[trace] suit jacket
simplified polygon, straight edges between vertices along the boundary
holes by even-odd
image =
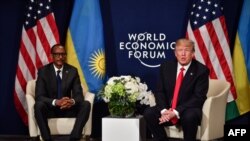
[[[190,66],[186,72],[181,85],[178,97],[177,105],[176,109],[179,113],[181,117],[183,111],[187,108],[198,108],[202,109],[202,107],[206,99],[206,95],[208,90],[209,78],[209,69],[205,66],[197,61],[193,59]],[[177,60],[173,61],[168,61],[161,64],[159,81],[155,95],[157,104],[159,110],[163,110],[165,108],[171,108],[171,104],[173,96],[176,79],[177,71]]]
[[[42,101],[48,104],[49,105],[51,105],[53,100],[58,98],[57,97],[57,86],[56,73],[52,62],[49,64],[43,67],[38,70],[38,77],[36,83],[35,93],[35,97],[36,101]],[[63,68],[62,77],[62,97],[66,96],[74,99],[76,104],[83,101],[84,100],[83,93],[79,77],[78,72],[76,68],[66,63],[65,63]]]

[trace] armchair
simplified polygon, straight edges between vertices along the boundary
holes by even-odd
[[[224,80],[209,79],[209,87],[207,95],[207,98],[203,106],[202,112],[203,112],[201,124],[198,128],[197,134],[196,137],[198,140],[212,140],[220,138],[222,138],[224,134],[224,130],[225,116],[226,110],[227,98],[229,91],[230,87],[230,83]],[[165,130],[169,138],[183,138],[183,132],[181,128],[181,127],[176,128],[178,127],[174,126],[169,126],[165,127]],[[155,102],[154,97],[151,97],[151,102],[150,106],[156,105],[155,104]]]
[[[28,125],[30,137],[36,137],[40,135],[40,132],[36,122],[36,120],[34,116],[34,106],[35,102],[34,98],[35,94],[35,90],[36,80],[29,80],[26,87],[26,97],[28,112]],[[48,124],[52,135],[56,135],[60,134],[61,135],[65,135],[70,134],[75,122],[75,118],[51,118],[49,119],[48,120]],[[91,134],[92,126],[92,113],[94,98],[94,94],[86,91],[83,91],[83,94],[85,98],[85,100],[89,101],[91,104],[91,108],[89,118],[85,126],[84,126],[82,134],[85,136],[89,136]]]
[[[230,83],[224,80],[210,79],[209,80],[209,86],[207,96],[207,98],[203,106],[202,111],[202,117],[201,124],[198,128],[196,139],[201,140],[212,140],[216,139],[221,138],[224,136],[224,132],[225,116],[226,112],[227,98],[230,88]],[[169,138],[183,138],[183,132],[181,128],[182,127],[177,127],[175,125],[171,126],[166,126],[165,129],[166,132]],[[150,98],[150,106],[152,106],[156,105],[154,96]]]

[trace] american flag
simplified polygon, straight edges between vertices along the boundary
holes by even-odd
[[[50,62],[51,62],[50,56],[50,47],[55,44],[59,42],[59,35],[55,20],[54,15],[51,8],[51,0],[29,0],[27,6],[27,10],[25,14],[25,21],[23,25],[22,34],[20,46],[17,69],[16,70],[15,84],[14,95],[14,100],[15,106],[22,119],[27,126],[28,124],[27,113],[28,111],[25,97],[26,89],[26,85],[29,80],[36,79],[37,71],[38,68]]]
[[[196,45],[195,50],[196,48],[195,58],[208,66],[210,70],[210,78],[218,79],[222,79],[226,80],[231,83],[230,92],[228,98],[228,102],[234,101],[237,96],[233,78],[232,67],[232,63],[228,35],[226,27],[225,18],[223,14],[223,8],[221,4],[220,0],[197,0],[192,6],[190,18],[188,23],[187,32],[187,37],[194,41]]]

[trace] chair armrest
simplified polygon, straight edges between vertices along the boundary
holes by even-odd
[[[92,127],[92,115],[93,107],[94,99],[95,95],[93,93],[89,92],[85,92],[84,95],[85,100],[90,102],[91,106],[91,107],[88,120],[85,126],[84,127],[85,135],[91,135]]]
[[[223,137],[224,133],[225,115],[226,111],[227,99],[229,89],[225,91],[223,91],[217,95],[208,97],[203,106],[202,112],[203,110],[203,112],[201,124],[201,140],[206,139],[214,139],[219,137]]]
[[[35,101],[33,96],[29,94],[26,94],[26,98],[28,111],[28,117],[29,131],[30,137],[37,137],[38,135],[38,128],[36,122],[36,120],[34,114],[34,107]]]

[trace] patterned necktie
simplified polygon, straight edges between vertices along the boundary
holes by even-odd
[[[172,103],[172,107],[170,108],[175,109],[176,108],[178,97],[179,91],[183,78],[184,75],[183,72],[185,70],[183,67],[181,68],[176,81],[174,92]],[[171,119],[171,122],[174,124],[176,124],[178,120],[178,118],[174,117],[176,118]]]
[[[57,73],[57,77],[56,75],[57,79],[57,97],[59,100],[62,96],[61,82],[62,82],[60,75],[61,70],[58,70]]]

